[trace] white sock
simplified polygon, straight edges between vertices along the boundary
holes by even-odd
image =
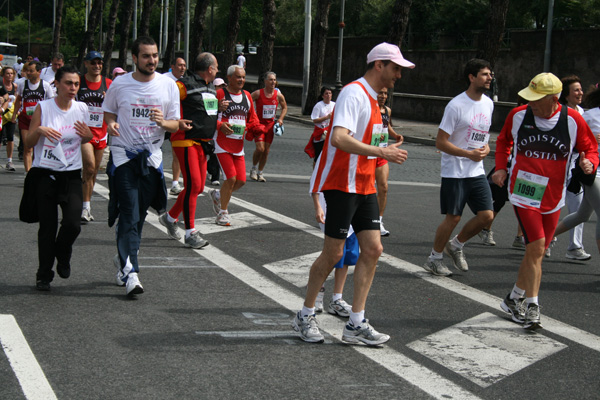
[[[91,208],[91,202],[89,201],[84,201],[83,204],[83,209],[87,209],[90,210]]]
[[[12,157],[8,157],[10,158],[7,158],[7,162],[12,162]]]
[[[525,290],[521,289],[515,284],[511,293],[510,294],[510,299],[520,299],[524,297],[525,297]]]
[[[167,218],[170,223],[173,223],[177,221],[178,220],[170,216],[170,215],[167,211]]]
[[[382,218],[384,217],[380,216],[379,217],[379,222],[381,223],[382,222]]]
[[[194,229],[186,229],[185,236],[185,238],[187,238],[191,236],[191,234],[196,230]]]
[[[262,174],[264,172],[262,170],[258,170],[258,174]]]
[[[355,327],[356,327],[360,326],[364,319],[365,310],[363,310],[361,311],[356,313],[352,311],[350,313],[350,320]]]
[[[526,304],[529,306],[531,304],[539,305],[538,300],[538,296],[534,296],[536,297],[527,297],[526,300]]]
[[[461,249],[464,247],[464,243],[462,243],[458,240],[457,236],[459,235],[456,235],[451,241],[451,245],[456,248]]]
[[[341,300],[342,298],[342,293],[333,293],[332,298],[332,302],[334,302],[338,300]]]
[[[443,259],[443,253],[441,252],[436,252],[433,248],[429,257],[430,260],[439,260]]]
[[[315,314],[315,307],[309,308],[305,306],[304,305],[300,313],[300,314],[303,318]]]

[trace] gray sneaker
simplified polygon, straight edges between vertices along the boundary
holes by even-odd
[[[207,246],[209,243],[208,241],[200,237],[199,231],[195,231],[190,234],[190,236],[185,238],[185,246],[197,249]]]
[[[513,249],[514,248],[523,249],[527,248],[524,242],[523,236],[515,236],[515,238],[512,244]]]
[[[583,250],[583,248],[576,248],[578,249],[568,250],[565,256],[566,258],[576,260],[583,261],[591,259],[591,255]]]
[[[510,292],[500,305],[501,309],[507,313],[511,315],[512,320],[517,323],[523,324],[525,321],[525,299],[510,299]]]
[[[292,323],[292,327],[295,331],[300,333],[300,338],[304,341],[312,343],[320,343],[324,342],[324,336],[320,333],[315,314],[304,317],[300,317],[300,312],[298,312],[295,317]]]
[[[468,271],[468,265],[466,260],[462,249],[454,248],[449,240],[444,249],[444,252],[452,258],[454,267],[457,269],[465,272]]]
[[[493,237],[493,231],[485,229],[482,229],[478,234],[478,235],[481,239],[483,244],[487,246],[495,246],[496,244]]]
[[[367,319],[363,319],[361,326],[355,327],[351,321],[348,322],[343,330],[342,341],[346,343],[356,344],[361,343],[373,346],[380,345],[390,340],[390,335],[379,333],[370,325]]]
[[[267,182],[266,178],[264,177],[263,173],[258,173],[257,180],[259,182]]]
[[[540,306],[536,304],[529,304],[525,313],[525,319],[524,323],[523,328],[529,330],[535,330],[543,328],[540,321]]]
[[[181,235],[178,231],[178,229],[177,222],[171,222],[168,220],[167,213],[161,214],[158,219],[161,224],[166,227],[169,236],[174,239],[176,240],[180,240],[181,239]]]
[[[329,314],[336,315],[343,317],[349,317],[352,307],[351,305],[350,305],[342,299],[339,299],[334,301],[330,301],[327,310]]]
[[[258,179],[258,177],[257,168],[256,170],[253,166],[250,171],[250,178],[255,181],[259,180]]]
[[[550,245],[549,246],[545,251],[545,257],[547,258],[551,257],[551,248],[556,244],[557,240],[557,239],[555,236],[551,241]]]
[[[168,192],[172,195],[176,196],[183,191],[183,187],[179,184],[176,185],[171,187],[170,191]]]
[[[208,193],[212,201],[213,209],[213,210],[217,216],[218,215],[221,209],[220,195],[220,191],[215,189],[209,189]]]
[[[428,259],[426,263],[422,266],[425,270],[437,276],[451,276],[452,272],[447,268],[442,259],[433,259],[435,260]]]
[[[7,162],[5,169],[8,171],[13,172],[17,171],[16,170],[13,163],[11,162]]]

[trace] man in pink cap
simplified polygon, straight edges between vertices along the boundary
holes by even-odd
[[[334,266],[342,257],[348,230],[352,224],[360,246],[360,255],[355,266],[353,304],[349,320],[343,331],[342,341],[348,343],[363,343],[369,345],[379,345],[389,341],[389,335],[377,332],[364,317],[366,300],[374,277],[377,262],[382,252],[378,206],[375,185],[375,170],[377,156],[401,165],[407,158],[407,152],[399,147],[401,143],[387,144],[387,137],[384,133],[381,115],[376,95],[383,87],[392,88],[401,75],[402,68],[414,68],[414,64],[405,59],[397,46],[387,43],[381,43],[372,49],[367,56],[367,70],[363,77],[345,86],[340,93],[333,113],[330,133],[326,137],[321,155],[316,164],[311,179],[310,193],[324,193],[328,212],[325,221],[325,239],[322,252],[311,267],[307,291],[303,307],[297,314],[292,323],[293,329],[300,333],[300,338],[307,342],[320,343],[325,340],[319,330],[315,314],[315,301],[322,285]]]

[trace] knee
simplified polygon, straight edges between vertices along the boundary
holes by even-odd
[[[361,248],[360,251],[361,254],[369,259],[378,259],[381,255],[383,252],[383,247],[381,243],[377,244],[378,245],[365,246],[365,248]]]
[[[381,182],[378,181],[377,184],[378,195],[388,196],[387,195],[388,191],[388,185],[387,181]]]
[[[487,211],[483,212],[480,212],[479,214],[479,218],[482,224],[487,225],[493,222],[494,218],[493,212],[491,211]]]

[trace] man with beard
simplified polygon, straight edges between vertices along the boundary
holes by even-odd
[[[465,66],[464,77],[469,86],[467,90],[450,101],[446,107],[439,129],[435,146],[442,152],[441,165],[441,174],[442,180],[440,197],[441,213],[445,215],[443,222],[437,228],[432,251],[423,268],[434,275],[445,276],[453,275],[443,262],[443,252],[452,258],[454,267],[463,272],[468,271],[468,266],[462,250],[465,243],[493,220],[492,194],[485,173],[482,160],[486,157],[490,150],[488,143],[490,126],[492,121],[493,101],[483,94],[489,90],[492,78],[489,62],[479,59],[471,59]],[[460,221],[464,208],[467,203],[475,215],[452,240],[449,240],[454,229]]]
[[[109,162],[107,166],[110,193],[109,208],[109,226],[113,225],[118,217],[116,233],[118,254],[113,261],[118,268],[117,281],[119,285],[126,285],[126,294],[130,296],[144,292],[139,279],[138,255],[144,221],[150,206],[162,213],[166,208],[166,191],[163,172],[161,144],[163,144],[165,131],[174,132],[180,129],[189,129],[190,125],[180,118],[179,92],[174,81],[155,72],[158,64],[158,52],[156,42],[150,37],[142,36],[135,40],[132,46],[132,58],[137,71],[121,77],[113,83],[107,92],[102,106],[109,136],[112,136]]]

